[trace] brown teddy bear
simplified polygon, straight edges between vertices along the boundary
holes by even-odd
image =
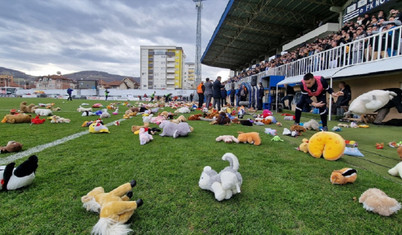
[[[24,101],[20,103],[20,112],[27,113],[34,113],[34,112],[36,108],[35,104],[32,104],[31,102],[31,104],[27,106],[27,103]]]
[[[0,153],[5,153],[18,152],[22,150],[22,146],[24,146],[20,143],[15,141],[9,141],[6,146],[2,147],[1,145],[0,148]]]
[[[144,125],[142,126],[133,125],[131,128],[131,130],[135,135],[137,131],[138,133],[141,128],[147,128],[149,127],[149,123],[144,123]]]
[[[129,225],[125,224],[133,214],[135,210],[143,204],[143,202],[140,198],[136,201],[129,201],[133,194],[132,189],[136,184],[136,180],[132,180],[130,183],[126,183],[116,188],[108,193],[106,193],[103,187],[97,187],[81,198],[82,205],[87,211],[91,211],[100,214],[100,218],[96,225],[92,229],[92,234],[126,234],[130,232]]]
[[[261,139],[258,132],[247,132],[249,133],[238,132],[238,134],[239,134],[237,138],[239,142],[248,143],[256,145],[260,145],[261,143]]]
[[[31,115],[23,114],[19,114],[15,115],[6,115],[1,122],[4,123],[30,123],[31,121]]]
[[[295,131],[297,131],[298,135],[302,135],[303,132],[306,132],[306,130],[303,126],[297,125],[292,125],[290,129],[292,132]]]
[[[201,114],[197,114],[189,116],[188,120],[200,120],[200,117],[203,115]]]

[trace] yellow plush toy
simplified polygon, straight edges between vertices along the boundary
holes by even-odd
[[[299,145],[298,150],[304,152],[304,153],[308,153],[308,144],[309,140],[305,138],[303,138],[302,143]]]
[[[106,126],[105,126],[101,120],[97,120],[95,121],[91,124],[89,126],[89,132],[92,133],[110,133],[110,132]]]
[[[92,229],[92,234],[126,234],[132,231],[126,223],[133,214],[135,210],[143,204],[143,202],[140,198],[136,201],[130,201],[132,194],[132,188],[136,185],[136,181],[132,180],[130,183],[126,183],[106,194],[102,186],[95,188],[86,195],[81,198],[84,207],[88,211],[96,212],[100,214],[100,218],[96,225]]]
[[[345,141],[339,134],[331,132],[325,131],[316,133],[309,139],[308,150],[311,155],[316,158],[320,158],[322,156],[327,160],[337,160],[343,155],[345,147]]]
[[[239,134],[237,138],[239,142],[248,143],[256,145],[260,145],[261,143],[261,139],[258,132],[251,132],[247,133],[239,132],[237,133]]]

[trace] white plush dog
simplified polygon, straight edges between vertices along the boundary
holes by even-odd
[[[319,124],[316,120],[312,119],[309,121],[304,123],[303,127],[307,129],[307,130],[311,130],[312,129],[318,131],[319,129]]]
[[[222,141],[224,141],[226,143],[233,143],[231,142],[239,143],[238,139],[232,135],[221,135],[223,136],[218,136],[216,139],[217,142]]]
[[[83,112],[88,111],[88,112],[92,111],[92,108],[85,108],[81,106],[80,105],[78,109],[77,107],[77,111],[79,112]]]
[[[139,136],[140,144],[143,145],[144,145],[152,140],[153,140],[153,136],[149,134],[147,130],[144,128],[140,128],[139,132]]]
[[[388,171],[389,174],[394,176],[398,176],[399,175],[402,179],[402,162],[399,162],[397,165]]]
[[[222,160],[226,160],[229,161],[230,165],[222,170],[219,174],[209,166],[204,167],[204,168],[199,181],[199,187],[202,189],[213,191],[215,196],[216,200],[221,201],[225,199],[230,199],[233,195],[241,192],[240,189],[243,180],[241,175],[238,171],[239,167],[239,163],[237,158],[234,154],[230,153],[223,154]]]
[[[178,109],[173,113],[190,113],[191,112],[189,108],[187,107],[182,107]]]
[[[52,115],[52,111],[49,109],[36,109],[35,112],[36,115],[43,116],[48,116]]]
[[[363,94],[354,99],[350,105],[347,113],[352,113],[360,115],[374,112],[379,109],[386,105],[387,103],[397,95],[395,92],[382,90],[373,90],[371,91]]]

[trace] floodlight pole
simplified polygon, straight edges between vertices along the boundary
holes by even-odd
[[[202,2],[203,0],[192,0],[195,2],[197,11],[197,18],[196,37],[196,44],[195,63],[195,88],[201,81],[201,34],[201,18]]]

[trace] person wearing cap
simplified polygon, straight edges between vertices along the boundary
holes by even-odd
[[[327,107],[326,93],[332,94],[333,97],[337,97],[344,94],[342,91],[335,92],[333,90],[325,80],[322,76],[315,76],[311,73],[307,73],[302,80],[301,91],[302,96],[296,106],[295,117],[295,124],[299,125],[302,112],[304,105],[308,104],[316,108],[319,108],[319,112],[323,128],[323,131],[328,131],[327,122],[328,112]],[[317,102],[312,101],[311,99],[315,95]]]

